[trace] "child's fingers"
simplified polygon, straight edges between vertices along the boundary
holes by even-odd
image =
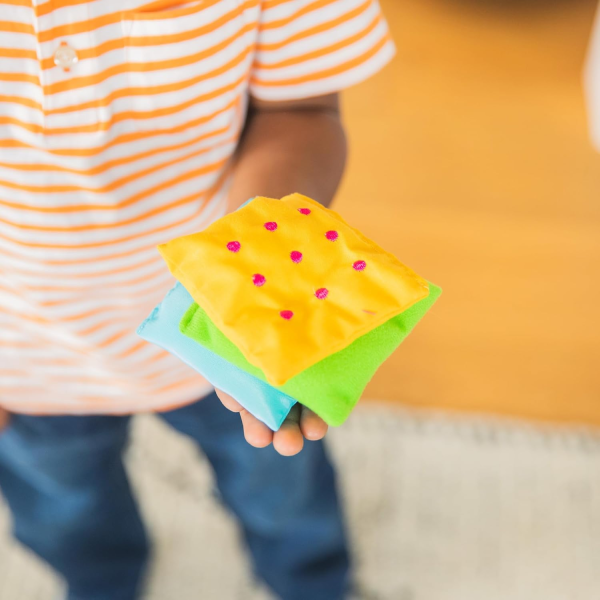
[[[246,409],[242,409],[239,413],[242,421],[245,439],[251,445],[258,448],[262,448],[267,446],[273,442],[273,433],[267,426],[252,415],[246,410]]]
[[[230,411],[239,413],[241,418],[244,431],[244,436],[247,442],[252,446],[260,448],[268,446],[273,440],[273,432],[267,426],[252,415],[245,409],[232,397],[221,390],[216,389],[216,393],[223,405]]]
[[[273,434],[273,445],[277,452],[284,456],[291,456],[300,452],[303,447],[304,439],[299,427],[300,416],[301,410],[300,405],[296,404],[292,408],[278,431]]]
[[[233,412],[242,412],[243,408],[233,397],[218,389],[214,389],[217,395],[224,406],[229,410]]]
[[[303,406],[301,410],[300,423],[300,428],[304,437],[309,440],[320,440],[325,436],[328,430],[327,424],[311,410]]]
[[[272,443],[277,452],[285,456],[293,456],[302,450],[305,436],[307,440],[318,440],[323,438],[327,432],[328,427],[322,419],[309,409],[298,404],[293,407],[278,431],[274,433],[264,424],[242,407],[234,398],[220,390],[216,390],[217,395],[225,407],[233,412],[239,413],[242,420],[245,439],[254,447],[265,447]]]

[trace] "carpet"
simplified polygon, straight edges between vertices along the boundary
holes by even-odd
[[[595,600],[600,590],[600,433],[589,430],[544,426],[484,417],[403,411],[389,405],[369,403],[361,407],[344,426],[330,433],[330,446],[338,464],[355,547],[358,577],[366,600]],[[215,499],[210,472],[203,458],[198,459],[192,445],[150,416],[136,419],[128,462],[143,511],[156,541],[156,558],[146,597],[150,600],[268,600],[268,592],[253,583],[235,526]],[[60,591],[60,582],[34,556],[10,540],[8,515],[0,500],[0,599],[5,600],[53,600]]]

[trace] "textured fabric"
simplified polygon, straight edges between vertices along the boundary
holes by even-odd
[[[415,304],[409,309],[356,340],[345,349],[326,358],[293,378],[278,388],[315,412],[331,426],[340,425],[348,416],[359,399],[367,384],[378,368],[406,337],[439,297],[441,289],[429,283],[430,291],[429,296]],[[189,309],[181,321],[181,330],[194,340],[226,359],[232,364],[261,379],[267,380],[262,371],[248,362],[240,351],[211,321],[207,314],[195,303]]]
[[[0,435],[0,488],[12,514],[15,537],[63,577],[69,592],[60,600],[141,600],[140,593],[149,557],[148,538],[132,493],[122,456],[127,446],[129,417],[109,416],[48,416],[13,415],[8,429]],[[19,593],[3,600],[21,600],[28,597]],[[53,600],[59,597],[52,594],[37,596]]]
[[[338,215],[299,193],[278,200],[257,197],[242,208],[220,219],[201,232],[175,239],[158,247],[171,271],[224,334],[237,346],[249,362],[260,369],[271,384],[282,385],[288,380],[411,306],[429,294],[427,282],[349,225]]]
[[[220,496],[224,504],[238,518],[253,564],[253,570],[271,589],[278,600],[350,600],[344,592],[349,578],[349,557],[344,519],[337,487],[335,474],[323,440],[304,443],[303,451],[289,458],[278,454],[272,445],[259,449],[252,447],[245,441],[239,416],[228,411],[212,396],[192,405],[160,415],[174,428],[198,443],[213,467]],[[191,595],[199,600],[225,600],[224,596],[200,595],[196,589]]]
[[[201,345],[196,343],[181,333],[179,329],[179,322],[193,301],[190,295],[181,284],[177,284],[154,310],[138,329],[138,333],[143,339],[156,344],[178,357],[208,380],[213,386],[226,392],[236,399],[245,408],[273,430],[277,430],[294,404],[295,400],[243,370],[232,365],[227,361]]]
[[[229,163],[240,139],[249,95],[268,100],[293,99],[334,92],[369,77],[393,56],[393,46],[376,0],[0,0],[0,403],[16,413],[122,413],[164,408],[193,400],[211,389],[207,382],[170,355],[135,337],[135,328],[174,283],[154,247],[159,243],[200,229],[226,212]]]
[[[98,416],[37,417],[17,414],[8,430],[0,436],[0,488],[11,509],[17,537],[64,576],[70,590],[65,600],[143,600],[135,591],[148,554],[147,541],[121,458],[127,439],[129,417]],[[273,448],[255,449],[245,441],[239,416],[225,409],[213,393],[202,400],[159,416],[175,430],[189,437],[206,456],[212,468],[221,499],[237,519],[246,540],[256,574],[266,582],[281,600],[342,600],[349,569],[347,542],[334,472],[322,442],[308,442],[300,454],[283,458]],[[159,597],[168,600],[191,598],[218,600],[230,596],[205,594],[203,589]],[[2,600],[25,600],[22,584],[14,595],[2,595]],[[170,505],[165,510],[177,511],[180,506]],[[169,442],[163,451],[173,452]],[[199,540],[207,550],[213,546]],[[186,473],[195,465],[185,465]],[[39,593],[36,598],[51,598]]]

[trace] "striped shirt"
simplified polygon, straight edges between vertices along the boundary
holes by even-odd
[[[377,0],[160,0],[150,3],[141,0],[0,0],[0,404],[10,411],[43,414],[125,413],[166,409],[195,400],[209,391],[208,383],[171,355],[137,338],[135,328],[174,283],[154,246],[201,229],[226,211],[230,159],[239,140],[249,96],[268,101],[291,100],[334,92],[368,77],[382,67],[395,52]]]

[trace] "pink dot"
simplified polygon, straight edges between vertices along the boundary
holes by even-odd
[[[331,231],[327,231],[325,235],[328,240],[333,241],[337,240],[338,236],[338,232],[334,230],[329,230]]]
[[[302,261],[303,255],[301,252],[297,251],[291,251],[290,256],[291,260],[295,263],[299,263]]]
[[[309,215],[311,212],[311,210],[307,208],[299,208],[298,210],[301,214],[305,215]]]
[[[278,227],[277,223],[275,222],[266,222],[264,225],[265,228],[269,231],[275,231]]]
[[[363,271],[366,267],[366,262],[363,260],[358,260],[353,263],[353,268],[358,271]]]
[[[284,310],[280,312],[280,316],[284,319],[286,320],[290,320],[294,315],[294,313],[290,310]]]
[[[259,287],[263,286],[266,282],[266,278],[261,274],[254,274],[252,279],[255,286]]]
[[[328,295],[328,289],[326,288],[320,288],[316,290],[315,294],[316,298],[321,299],[325,299]]]
[[[232,241],[227,244],[227,249],[232,252],[236,253],[240,250],[241,246],[241,245],[239,241]]]

